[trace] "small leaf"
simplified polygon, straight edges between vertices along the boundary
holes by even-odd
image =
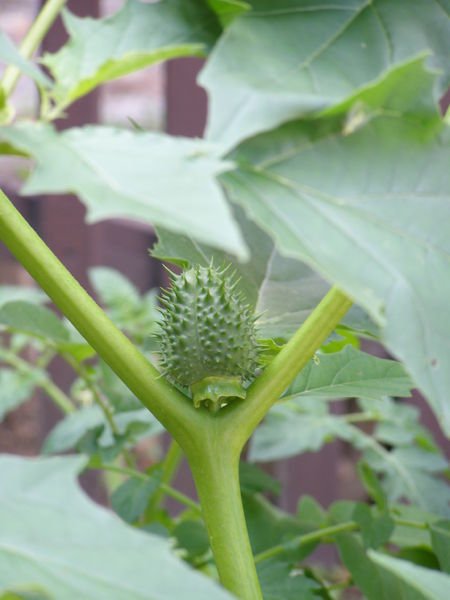
[[[419,523],[423,527],[412,527],[396,524],[394,531],[391,537],[391,543],[401,548],[421,547],[431,551],[432,547],[430,531],[427,526],[440,520],[438,516],[417,507],[403,504],[390,504],[391,514],[403,520]]]
[[[276,507],[271,504],[262,496],[244,493],[243,498],[244,510],[251,543],[254,555],[280,544],[286,545],[286,550],[283,556],[283,560],[290,560],[299,561],[306,557],[314,550],[316,543],[310,543],[303,545],[289,546],[290,541],[300,535],[311,531],[311,527],[301,523],[298,519]]]
[[[450,521],[441,520],[430,524],[431,539],[433,547],[443,571],[450,574]]]
[[[82,408],[62,419],[50,432],[46,438],[41,451],[45,454],[51,454],[65,451],[74,448],[86,432],[105,423],[104,415],[101,410],[97,405]]]
[[[172,534],[176,538],[178,547],[184,549],[187,553],[187,560],[193,560],[202,556],[209,550],[210,546],[209,539],[204,525],[201,521],[185,520],[181,520],[174,528]]]
[[[258,563],[257,568],[258,575],[260,582],[264,600],[305,600],[317,600],[316,591],[320,589],[320,585],[315,581],[301,574],[293,573],[289,563],[276,558],[272,558]]]
[[[24,301],[30,303],[39,305],[48,302],[49,299],[45,293],[37,288],[29,286],[1,285],[0,288],[0,307],[9,302]]]
[[[140,296],[137,289],[130,280],[117,270],[107,267],[94,267],[89,270],[89,279],[96,293],[100,300],[105,306],[110,307],[126,303],[133,304],[139,302]]]
[[[52,83],[49,78],[45,76],[43,72],[37,67],[25,59],[7,35],[0,31],[0,62],[13,65],[20,69],[24,74],[32,78],[39,84],[43,86],[48,87],[52,85]],[[1,108],[1,90],[0,92],[0,110]]]
[[[394,521],[387,513],[373,514],[374,511],[366,504],[358,502],[353,512],[353,519],[360,525],[361,533],[365,548],[371,547],[375,549],[388,542],[394,529]]]
[[[388,506],[386,495],[382,487],[374,470],[364,461],[360,461],[357,466],[357,470],[360,480],[369,496],[376,502],[377,506],[381,512],[386,511]]]
[[[17,301],[7,303],[0,308],[0,323],[14,330],[21,331],[56,342],[69,342],[69,332],[59,318],[51,311],[47,308],[23,301]]]
[[[276,496],[280,495],[281,488],[281,484],[267,473],[257,466],[253,464],[241,461],[239,462],[239,474],[241,491],[251,494],[269,492]]]
[[[27,374],[9,369],[0,369],[0,422],[7,413],[19,407],[24,402],[31,398],[35,386],[39,383],[41,376],[37,370]]]
[[[158,488],[160,482],[158,477],[154,476],[149,476],[145,481],[137,478],[131,478],[126,481],[115,489],[111,496],[111,505],[115,512],[126,522],[132,523],[140,518],[144,513],[152,496]]]
[[[326,518],[326,512],[318,502],[312,497],[304,494],[300,499],[297,509],[297,515],[301,524],[309,527],[312,529],[319,529],[323,524]]]

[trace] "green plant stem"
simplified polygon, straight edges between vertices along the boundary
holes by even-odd
[[[339,417],[339,418],[348,423],[357,423],[371,421],[378,421],[386,419],[381,413],[373,411],[364,411],[366,412],[352,413],[347,415],[343,415]]]
[[[31,58],[60,12],[62,8],[65,4],[67,0],[48,0],[43,7],[27,33],[20,46],[20,54],[27,59]],[[10,96],[14,90],[22,72],[16,67],[12,65],[6,69],[2,79],[1,86],[6,97]]]
[[[178,470],[184,455],[182,450],[175,440],[172,440],[162,465],[162,484],[157,492],[153,496],[149,504],[149,509],[151,513],[159,507],[163,500],[165,495],[165,485],[169,485],[173,480]]]
[[[324,538],[328,538],[340,533],[358,530],[360,527],[355,521],[349,521],[344,523],[316,530],[309,533],[298,536],[283,545],[276,545],[262,552],[255,556],[255,562],[257,563],[279,555],[287,551],[296,549],[312,542],[319,541]],[[397,525],[420,529],[428,529],[428,524],[411,521],[390,516]]]
[[[400,518],[394,517],[392,517],[396,525],[401,526],[419,529],[426,530],[429,528],[428,524],[426,523],[416,522]]]
[[[42,389],[48,396],[65,414],[69,414],[75,411],[75,407],[69,397],[57,386],[53,382],[46,374],[12,352],[4,349],[0,348],[0,360],[8,364],[13,367],[18,371],[25,374],[35,375],[37,376],[36,385]]]
[[[4,194],[0,190],[0,237],[9,249],[88,342],[127,386],[169,431],[182,447],[190,447],[194,431],[201,428],[205,420],[207,410],[195,410],[190,400],[166,381],[146,358],[110,320],[96,303],[78,283],[17,211]]]
[[[247,390],[247,396],[244,402],[234,402],[229,408],[222,411],[223,415],[219,413],[219,417],[236,431],[236,436],[240,437],[241,449],[271,406],[278,400],[282,393],[295,378],[334,329],[353,303],[345,294],[334,286],[309,316],[295,334]]]
[[[239,452],[233,452],[233,445],[227,445],[229,440],[225,439],[216,428],[217,420],[212,417],[210,427],[208,440],[204,438],[202,446],[195,454],[188,457],[196,485],[204,520],[220,579],[224,586],[238,597],[247,600],[263,600],[248,535],[242,503],[239,481]]]
[[[166,495],[171,497],[180,503],[188,507],[201,515],[201,508],[199,504],[187,496],[166,483],[161,482],[160,486],[164,491]],[[134,469],[112,465],[101,464],[91,468],[94,470],[102,470],[114,472],[145,481],[149,478],[149,476]]]
[[[289,550],[293,550],[310,543],[318,541],[326,537],[329,537],[341,533],[356,530],[359,528],[358,523],[351,521],[317,530],[310,533],[299,536],[282,545],[276,545],[262,552],[255,556],[255,562],[257,563],[279,555]]]

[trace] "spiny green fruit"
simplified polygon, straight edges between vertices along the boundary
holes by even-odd
[[[216,412],[233,398],[245,398],[244,383],[253,377],[258,364],[258,346],[255,329],[256,318],[250,306],[246,303],[242,294],[236,290],[237,281],[227,267],[219,269],[211,265],[209,267],[195,266],[178,275],[171,274],[171,286],[163,294],[161,301],[165,307],[162,311],[161,330],[159,334],[161,359],[164,374],[172,382],[191,389],[194,405],[198,408],[202,402],[212,411]]]

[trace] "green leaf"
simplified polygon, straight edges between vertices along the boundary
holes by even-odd
[[[115,512],[126,522],[132,523],[138,519],[145,511],[152,496],[159,486],[159,481],[157,477],[153,476],[149,476],[146,480],[131,478],[126,481],[115,489],[111,496],[111,505]]]
[[[114,414],[113,418],[118,431],[117,437],[113,432],[100,407],[96,405],[91,405],[80,409],[62,419],[50,432],[44,442],[41,452],[48,454],[63,452],[77,446],[89,432],[95,432],[95,444],[91,451],[96,452],[116,445],[116,437],[121,438],[120,442],[124,443],[140,437],[155,435],[162,431],[162,427],[147,409],[132,410],[121,413]]]
[[[9,302],[24,301],[34,304],[43,304],[49,301],[46,294],[40,290],[34,287],[29,287],[10,285],[0,285],[0,307]]]
[[[249,460],[262,462],[282,459],[309,451],[317,451],[325,444],[337,438],[344,440],[363,452],[363,458],[372,469],[383,476],[382,484],[390,504],[405,498],[420,508],[444,517],[450,515],[450,488],[442,479],[439,472],[447,470],[447,463],[439,451],[433,448],[427,449],[412,445],[388,450],[373,437],[346,421],[345,417],[329,414],[326,402],[316,397],[301,397],[274,406],[252,436],[249,451]]]
[[[388,542],[394,529],[394,522],[387,512],[378,514],[366,504],[358,502],[353,512],[353,520],[357,522],[361,530],[361,534],[365,548],[371,547],[375,549]]]
[[[441,520],[434,523],[430,524],[431,539],[433,547],[443,571],[450,574],[450,521]]]
[[[450,577],[435,570],[427,569],[399,559],[373,551],[369,551],[368,554],[372,562],[377,565],[383,582],[388,582],[388,588],[392,589],[391,594],[396,592],[399,588],[405,590],[408,598],[415,599],[423,598],[433,600],[446,600],[450,587]]]
[[[300,499],[297,509],[298,518],[302,525],[306,525],[312,529],[319,529],[323,524],[326,517],[326,513],[322,507],[314,498],[304,494]]]
[[[348,439],[353,432],[343,420],[327,414],[326,406],[320,400],[312,399],[311,404],[315,404],[316,410],[310,414],[297,412],[292,405],[278,405],[272,408],[262,424],[256,430],[252,437],[249,452],[249,460],[263,462],[283,459],[298,454],[317,451],[326,443],[338,437]]]
[[[375,501],[378,508],[382,512],[387,510],[388,506],[386,495],[374,470],[364,461],[360,461],[357,465],[357,470],[359,478],[369,496]]]
[[[66,191],[77,193],[88,209],[88,222],[114,217],[138,219],[165,227],[175,232],[191,235],[199,241],[216,246],[241,258],[247,257],[246,247],[221,190],[214,177],[229,166],[217,157],[217,151],[203,141],[171,137],[167,135],[92,126],[70,129],[58,134],[50,125],[22,123],[10,128],[0,128],[0,135],[34,156],[38,165],[25,186],[24,193],[58,193]]]
[[[450,517],[450,487],[438,474],[447,469],[447,463],[440,453],[429,451],[413,446],[401,448],[395,448],[389,452],[377,444],[371,442],[368,436],[361,444],[365,444],[366,450],[364,457],[373,469],[384,475],[383,485],[390,503],[406,498],[418,507],[435,514],[444,517]]]
[[[275,249],[270,256],[265,275],[261,285],[257,307],[257,312],[262,313],[258,323],[259,330],[262,337],[287,339],[296,331],[327,292],[329,288],[328,283],[304,264],[280,255]]]
[[[288,390],[287,396],[310,396],[327,400],[354,397],[376,400],[384,396],[392,396],[405,397],[409,396],[413,383],[400,363],[391,360],[381,359],[356,349],[348,344],[341,352],[330,354],[317,354],[318,362],[310,361],[295,380]]]
[[[202,56],[220,33],[220,27],[216,17],[212,11],[208,10],[204,3],[193,0],[164,0],[150,4],[132,0],[128,0],[117,13],[104,19],[80,18],[67,11],[63,11],[63,20],[70,37],[69,41],[55,54],[45,54],[43,62],[50,70],[56,81],[54,93],[58,108],[65,107],[76,99],[86,94],[99,85],[155,63],[180,56]]]
[[[50,310],[42,306],[35,305],[25,301],[7,302],[0,309],[0,324],[17,331],[21,331],[41,338],[48,339],[57,343],[69,341],[69,332],[59,318]]]
[[[279,544],[287,544],[293,538],[311,531],[311,525],[301,524],[299,520],[269,503],[263,496],[243,493],[242,498],[252,548],[255,555]],[[290,560],[299,561],[309,555],[315,547],[316,543],[311,543],[286,550],[282,560]]]
[[[52,597],[67,600],[145,600],[152,598],[172,600],[177,598],[210,600],[231,598],[229,594],[208,579],[193,571],[170,553],[170,543],[162,538],[130,528],[111,513],[94,503],[83,494],[76,483],[76,476],[87,460],[83,457],[65,457],[38,459],[26,459],[4,455],[0,460],[1,481],[0,494],[0,591],[31,585],[39,586]]]
[[[450,171],[446,168],[450,157],[450,130],[444,126],[431,99],[432,76],[423,69],[422,60],[418,59],[391,72],[385,80],[360,95],[360,101],[370,106],[368,121],[346,133],[347,121],[338,116],[320,121],[298,121],[245,143],[235,154],[241,168],[223,178],[232,198],[242,204],[259,225],[274,235],[281,252],[297,257],[337,284],[359,303],[383,329],[382,340],[389,350],[403,362],[429,400],[445,431],[450,432],[450,405],[447,392],[450,387],[447,340],[450,335],[450,321],[440,317],[447,312],[447,300],[450,294],[449,238],[446,227],[450,219]],[[417,87],[418,92],[405,97],[403,86],[407,83]],[[385,100],[384,105],[376,105],[381,95]]]
[[[42,449],[43,454],[51,454],[65,451],[74,448],[86,432],[105,423],[104,416],[101,409],[96,405],[81,408],[73,413],[64,418],[50,431],[45,440]]]
[[[24,373],[7,369],[0,369],[0,422],[7,413],[19,407],[24,402],[31,398],[34,388],[39,382],[40,378],[39,373],[35,371],[28,373]]]
[[[319,584],[313,580],[303,575],[297,573],[293,573],[289,564],[276,558],[273,558],[257,563],[257,569],[264,600],[299,600],[318,600],[314,592],[320,588]]]
[[[217,44],[198,80],[208,91],[210,107],[207,135],[209,139],[219,140],[230,147],[256,133],[270,129],[287,121],[317,112],[344,101],[375,82],[394,73],[400,64],[430,49],[433,54],[428,61],[429,65],[440,70],[441,74],[436,90],[436,99],[444,92],[449,83],[450,25],[448,1],[415,0],[413,7],[408,0],[345,0],[336,5],[323,1],[311,3],[304,0],[291,0],[276,4],[263,0],[252,0],[253,10],[236,19]],[[413,82],[411,97],[415,95]]]
[[[152,290],[141,296],[138,290],[130,280],[117,270],[106,267],[95,267],[89,270],[89,278],[92,286],[112,321],[120,328],[125,331],[136,344],[141,345],[152,336],[156,329],[160,316],[157,310],[157,301],[156,290]]]
[[[100,374],[100,381],[101,388],[111,406],[118,412],[124,412],[142,409],[142,405],[138,399],[104,361],[100,360],[98,366]]]
[[[347,534],[341,534],[337,539],[339,550],[344,563],[351,573],[357,585],[369,600],[391,600],[395,598],[404,598],[408,600],[443,600],[447,599],[450,582],[450,577],[436,571],[417,566],[402,560],[370,550],[366,554],[361,544],[354,535]]]
[[[432,546],[430,532],[428,527],[420,528],[415,528],[403,525],[396,524],[393,534],[391,538],[391,543],[400,548],[421,547],[431,551]],[[404,520],[423,524],[425,526],[430,525],[439,520],[439,517],[432,513],[419,508],[416,506],[410,506],[403,503],[401,504],[391,504],[390,508],[393,515]]]
[[[0,63],[3,63],[7,65],[13,65],[25,74],[33,79],[39,84],[47,87],[51,86],[51,82],[40,69],[22,57],[19,51],[14,44],[4,32],[0,31]],[[0,89],[0,110],[2,106],[2,92]]]
[[[188,560],[193,560],[205,554],[209,550],[210,546],[209,539],[203,522],[186,519],[179,522],[174,528],[172,534],[177,539],[177,546],[186,551]]]
[[[129,303],[134,304],[139,302],[140,296],[138,290],[131,281],[118,271],[109,267],[94,267],[89,270],[89,280],[102,304],[108,307]]]
[[[240,461],[239,466],[239,475],[241,491],[251,494],[269,492],[276,496],[280,495],[281,488],[281,484],[258,466],[246,462]]]
[[[240,0],[206,0],[211,9],[215,11],[219,19],[223,26],[227,26],[239,15],[251,9],[251,3]]]

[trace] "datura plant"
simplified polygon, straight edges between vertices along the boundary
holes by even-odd
[[[6,65],[0,83],[0,152],[24,163],[30,174],[21,192],[36,196],[35,213],[49,194],[73,193],[85,204],[88,222],[114,218],[138,220],[154,227],[158,240],[150,253],[173,269],[166,291],[141,293],[125,276],[102,266],[89,271],[90,282],[102,307],[82,288],[5,195],[0,191],[0,239],[44,291],[0,286],[0,421],[40,389],[64,415],[44,440],[41,457],[0,456],[0,600],[35,597],[59,600],[194,600],[345,599],[356,587],[367,600],[447,600],[450,595],[450,495],[446,454],[420,420],[419,409],[405,399],[418,387],[442,429],[441,443],[450,432],[450,318],[450,138],[447,108],[450,79],[450,0],[342,0],[334,2],[245,0],[126,0],[107,18],[79,17],[64,7],[65,0],[47,0],[18,47],[0,30],[0,61]],[[181,55],[204,59],[198,82],[209,95],[205,139],[191,139],[134,128],[93,125],[70,128],[64,119],[71,104],[106,82]],[[293,461],[279,468],[277,462],[303,453],[305,460],[334,439],[351,448],[360,487],[352,486],[352,500],[338,500],[326,508],[303,492],[313,483],[332,485],[343,469],[308,468],[315,480],[303,479]],[[267,462],[302,488],[295,515],[276,507],[280,484],[255,464]],[[13,93],[21,76],[32,78],[40,101],[35,119],[22,119]],[[79,473],[96,468],[113,512],[91,502],[76,484]],[[61,15],[69,38],[58,51],[33,58],[55,20]],[[175,487],[175,476],[184,456],[194,477],[198,502]],[[75,376],[71,389],[62,388],[49,369],[55,357],[64,360]],[[318,567],[312,552],[323,543],[336,545],[336,565]],[[366,340],[385,346],[385,359],[366,353]],[[176,516],[163,504],[169,496],[182,508]],[[172,438],[167,454],[158,435],[165,429]],[[50,299],[60,313],[45,307]]]

